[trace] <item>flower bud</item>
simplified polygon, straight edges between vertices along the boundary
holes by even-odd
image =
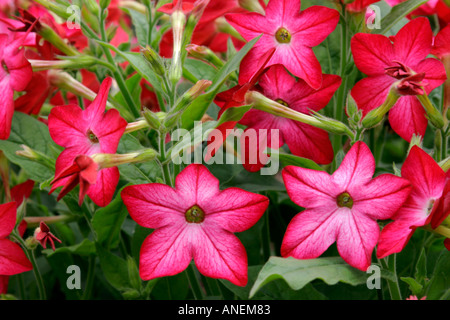
[[[420,101],[425,109],[427,116],[428,119],[435,128],[439,129],[443,128],[444,124],[444,120],[442,115],[431,102],[429,99],[428,95],[425,93],[421,95],[416,96]]]
[[[385,115],[395,104],[400,97],[397,93],[394,87],[392,87],[386,99],[383,104],[379,107],[371,111],[363,118],[362,123],[363,128],[370,128],[374,127],[380,123],[383,119]]]
[[[25,244],[27,248],[27,249],[31,250],[35,250],[38,246],[39,245],[39,241],[34,237],[36,236],[31,236],[25,239]]]
[[[90,67],[97,63],[96,59],[90,56],[77,56],[73,57],[65,57],[61,60],[38,60],[28,59],[34,71],[39,71],[53,69],[81,69]]]
[[[124,154],[108,154],[104,153],[92,154],[91,158],[98,166],[98,170],[114,167],[124,164],[133,163],[152,161],[157,157],[158,153],[154,149],[150,148],[146,148],[135,152]]]
[[[130,281],[130,283],[134,289],[138,291],[142,290],[141,289],[142,284],[137,265],[133,258],[129,256],[127,256],[127,261],[128,273]]]
[[[87,8],[93,15],[98,16],[100,8],[98,3],[94,0],[85,0],[84,2]]]
[[[43,23],[41,23],[41,27],[38,32],[40,36],[49,42],[58,49],[66,55],[69,56],[75,56],[80,54],[76,49],[69,45],[51,28],[47,25]]]
[[[189,55],[190,56],[197,59],[209,62],[215,66],[215,67],[220,68],[224,65],[224,63],[212,50],[205,46],[201,46],[194,44],[190,44],[186,46],[186,49]]]
[[[258,0],[238,0],[239,6],[251,12],[255,12],[259,13],[263,15],[265,14],[265,10],[264,9],[261,5]]]
[[[164,127],[169,128],[173,127],[180,119],[182,114],[187,107],[200,95],[213,83],[208,80],[200,80],[182,95],[178,100],[174,107],[167,115],[163,123]]]
[[[215,24],[218,31],[224,33],[228,34],[232,36],[237,39],[241,40],[242,41],[246,41],[235,28],[234,28],[226,21],[225,17],[220,17],[215,20]]]
[[[161,121],[157,114],[148,109],[144,107],[143,115],[150,128],[156,129],[156,130],[160,128],[161,124]]]
[[[186,17],[182,10],[177,10],[172,13],[171,18],[172,23],[173,41],[173,51],[172,60],[169,71],[169,80],[173,83],[177,83],[181,78],[182,74],[181,51],[182,42]]]
[[[164,67],[163,62],[161,58],[158,53],[154,51],[151,47],[147,45],[145,48],[141,49],[141,52],[145,58],[150,64],[152,68],[155,73],[161,76],[164,76],[166,71]]]
[[[23,150],[18,150],[16,151],[16,155],[24,157],[41,164],[51,169],[54,169],[55,165],[55,160],[50,158],[46,155],[29,147],[26,145],[21,145],[22,149]]]
[[[353,133],[346,125],[339,121],[334,119],[328,118],[316,112],[314,117],[294,110],[286,106],[268,98],[256,91],[248,91],[245,96],[245,103],[252,105],[253,108],[270,113],[274,115],[294,120],[314,126],[336,134],[346,134],[353,138]]]

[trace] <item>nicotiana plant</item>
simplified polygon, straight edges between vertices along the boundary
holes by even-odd
[[[450,129],[450,2],[446,0],[317,0],[33,0],[0,0],[0,179],[0,299],[135,300],[344,300],[450,300],[450,172],[449,144]]]

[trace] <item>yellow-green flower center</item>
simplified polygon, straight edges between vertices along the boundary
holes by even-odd
[[[90,130],[88,130],[87,135],[88,139],[93,143],[98,143],[99,141],[98,137]]]
[[[199,206],[195,205],[191,207],[191,208],[187,210],[185,214],[185,218],[188,223],[201,223],[203,222],[205,218],[205,214],[204,212]]]
[[[280,43],[290,43],[291,39],[291,34],[288,30],[283,27],[282,27],[278,29],[275,35],[276,40]]]
[[[346,207],[351,209],[353,206],[353,200],[348,192],[344,192],[337,197],[337,205],[340,207]]]
[[[278,98],[278,99],[275,100],[276,102],[286,107],[289,107],[289,104],[283,100]]]

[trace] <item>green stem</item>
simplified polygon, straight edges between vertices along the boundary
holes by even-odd
[[[113,72],[112,70],[113,75],[116,80],[118,86],[130,110],[136,118],[140,117],[140,113],[138,108],[134,102],[124,80],[122,75],[117,66],[111,53],[108,48],[102,46],[102,49],[109,63],[115,67]],[[105,11],[101,10],[99,19],[100,23],[101,40],[104,42],[108,42],[105,25]],[[99,38],[94,34],[96,39],[100,40]]]
[[[94,256],[90,256],[89,259],[88,275],[87,276],[86,285],[82,299],[83,300],[89,300],[91,296],[92,289],[94,284],[95,274],[95,263],[96,257]]]
[[[160,153],[160,158],[161,164],[164,180],[167,185],[172,186],[172,181],[169,168],[169,162],[166,161],[165,139],[165,133],[160,133],[160,141],[159,145]]]
[[[33,272],[35,277],[38,289],[39,295],[39,299],[42,300],[46,300],[46,292],[43,280],[35,257],[34,250],[29,250],[27,247],[23,238],[14,231],[15,232],[11,233],[11,237],[21,245],[27,257],[31,263],[33,268]]]
[[[189,282],[195,299],[198,300],[203,300],[203,293],[201,287],[200,287],[198,279],[195,273],[194,267],[191,263],[186,270]]]
[[[390,294],[392,300],[402,300],[399,285],[398,279],[396,271],[396,255],[395,253],[393,254],[380,260],[380,261],[384,268],[385,268],[392,272],[395,276],[395,280],[394,281],[390,280],[387,280]]]

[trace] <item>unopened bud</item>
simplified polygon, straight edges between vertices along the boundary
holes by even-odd
[[[362,123],[363,128],[371,128],[379,124],[383,119],[385,115],[395,104],[400,97],[397,93],[394,87],[392,87],[386,99],[383,104],[379,107],[371,111],[363,118]]]
[[[148,109],[144,107],[144,111],[142,113],[146,121],[150,127],[151,128],[155,129],[159,129],[161,125],[161,121],[157,114]]]
[[[40,71],[52,69],[80,69],[87,68],[97,63],[96,59],[90,56],[77,56],[73,57],[66,57],[62,60],[38,60],[28,59],[34,71]]]
[[[426,112],[427,116],[428,119],[435,128],[439,129],[443,128],[444,124],[444,120],[442,115],[436,108],[432,103],[426,93],[422,94],[424,95],[418,95],[417,97],[422,104]]]
[[[239,6],[251,12],[255,12],[259,13],[263,15],[265,14],[265,10],[264,9],[261,5],[258,0],[238,0]]]
[[[103,9],[107,9],[109,6],[111,2],[111,0],[100,0],[99,5],[100,3],[100,8]]]
[[[141,52],[145,58],[150,64],[152,68],[155,73],[161,76],[165,76],[165,70],[162,59],[161,58],[157,52],[153,50],[154,49],[147,45],[146,47],[141,49]]]
[[[416,147],[422,148],[422,144],[423,140],[422,136],[414,134],[413,134],[409,145],[407,154],[409,154],[409,152],[413,146],[418,146]]]
[[[18,150],[16,151],[16,155],[24,157],[28,159],[39,163],[49,168],[54,169],[55,164],[55,160],[42,153],[31,148],[26,145],[21,145],[22,149],[23,150]]]
[[[141,279],[139,275],[139,271],[137,266],[136,263],[132,257],[128,256],[127,257],[127,261],[128,273],[130,281],[130,283],[134,289],[140,291],[141,289],[142,284]]]
[[[173,36],[173,51],[172,60],[169,71],[169,80],[173,83],[177,83],[181,78],[182,74],[181,51],[184,29],[186,18],[185,14],[180,10],[178,10],[173,12],[171,16]]]
[[[84,2],[87,8],[93,15],[98,16],[100,8],[98,2],[94,0],[84,0]]]
[[[215,20],[215,24],[218,31],[224,33],[228,34],[232,36],[237,39],[242,40],[240,41],[245,41],[245,39],[241,36],[239,32],[226,21],[225,17],[220,17]]]
[[[146,148],[135,152],[124,154],[107,154],[103,153],[93,154],[91,158],[98,166],[98,170],[114,167],[124,164],[133,163],[145,162],[154,160],[158,153],[154,149],[150,148]]]
[[[52,28],[47,25],[43,23],[41,23],[41,27],[38,32],[40,36],[49,42],[55,47],[68,56],[75,56],[80,54],[76,49],[71,46],[67,44],[65,40],[61,38],[59,34],[55,32]]]
[[[186,49],[189,55],[190,56],[197,59],[209,62],[215,66],[215,67],[220,68],[224,65],[224,63],[212,50],[205,46],[201,46],[194,44],[190,44],[186,46]]]
[[[32,250],[36,249],[39,244],[39,241],[34,237],[36,236],[31,236],[26,239],[25,240],[25,244],[27,248],[27,249]]]
[[[176,125],[185,109],[199,96],[213,83],[208,80],[200,80],[182,95],[178,100],[174,108],[169,112],[164,120],[163,124],[165,128],[170,128]]]

